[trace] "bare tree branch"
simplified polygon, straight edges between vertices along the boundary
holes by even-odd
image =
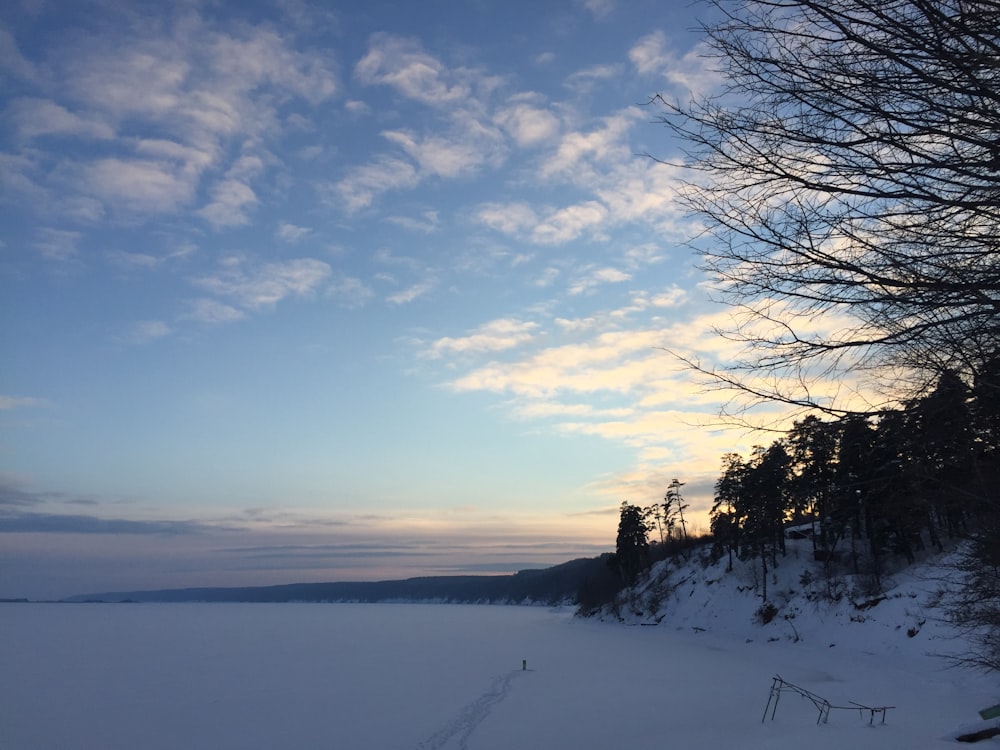
[[[684,140],[690,177],[682,200],[707,228],[698,245],[720,301],[733,306],[746,322],[722,333],[743,345],[744,356],[723,371],[688,365],[755,400],[773,400],[835,414],[852,410],[814,402],[805,387],[819,371],[833,377],[859,371],[903,373],[895,382],[900,398],[913,397],[912,382],[924,388],[946,369],[961,372],[971,381],[1000,350],[1000,8],[997,0],[756,0],[736,4],[711,0],[722,21],[705,28],[711,63],[724,75],[725,87],[715,95],[679,104],[658,95],[650,102],[662,110],[661,122]],[[836,319],[845,322],[831,332],[815,324]],[[770,376],[776,388],[759,387]]]

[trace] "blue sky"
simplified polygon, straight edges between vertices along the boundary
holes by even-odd
[[[645,101],[656,92],[682,99],[713,86],[694,30],[697,5],[635,1],[412,3],[45,2],[11,0],[0,7],[0,213],[0,285],[4,361],[0,381],[0,596],[55,596],[115,589],[395,577],[471,571],[504,572],[612,549],[620,500],[646,505],[662,497],[673,476],[685,481],[696,524],[702,524],[723,451],[745,447],[746,435],[709,429],[719,395],[705,391],[661,349],[667,346],[714,360],[728,347],[709,332],[729,311],[711,303],[687,240],[696,232],[674,202],[682,174],[645,156],[669,158],[680,152]]]

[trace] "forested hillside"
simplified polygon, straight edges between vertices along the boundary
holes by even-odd
[[[953,549],[941,598],[944,615],[970,638],[969,659],[978,666],[1000,670],[1000,232],[997,61],[1000,57],[1000,5],[993,0],[928,3],[917,0],[784,0],[730,4],[715,0],[716,19],[705,26],[705,52],[722,84],[685,102],[656,96],[664,125],[687,144],[679,165],[692,175],[681,199],[705,227],[697,246],[717,297],[733,311],[717,332],[740,351],[712,362],[677,351],[677,358],[714,387],[734,394],[722,417],[781,435],[746,455],[726,454],[715,487],[709,546],[695,555],[707,566],[723,566],[705,585],[743,574],[740,593],[751,587],[760,621],[794,615],[782,606],[790,579],[810,600],[876,602],[887,594],[897,571]],[[660,506],[622,505],[615,569],[627,592],[612,599],[612,610],[638,600],[644,612],[665,613],[654,598],[677,590],[678,583],[652,562],[672,545],[685,561],[686,529],[663,536],[664,520],[684,506],[668,499]],[[784,408],[788,423],[774,417],[758,421],[759,406]],[[602,611],[599,596],[584,607]]]
[[[792,597],[789,582],[810,601],[840,602],[843,598],[858,606],[883,599],[893,584],[893,575],[916,563],[946,557],[948,565],[929,573],[938,583],[940,616],[969,631],[972,662],[991,668],[1000,665],[997,635],[1000,617],[1000,518],[997,499],[1000,440],[996,363],[988,376],[968,387],[955,373],[946,373],[929,395],[869,417],[854,415],[830,422],[808,416],[772,444],[755,448],[749,457],[727,453],[715,489],[710,538],[692,539],[674,522],[684,507],[678,492],[668,492],[663,502],[644,507],[623,503],[613,567],[617,584],[581,598],[583,612],[631,610],[657,619],[670,617],[669,595],[680,585],[672,571],[695,560],[717,572],[706,579],[706,587],[728,575],[739,580],[738,593],[753,590],[756,618],[764,622],[788,614],[780,603]],[[732,606],[715,596],[712,607]]]

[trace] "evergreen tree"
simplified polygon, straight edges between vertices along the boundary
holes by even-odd
[[[623,580],[628,585],[635,583],[641,573],[649,567],[650,561],[648,539],[649,527],[644,509],[623,501],[620,507],[620,518],[616,543],[616,563]]]
[[[862,498],[870,561],[869,571],[876,589],[880,589],[885,560],[888,554],[904,555],[909,563],[915,562],[914,550],[922,547],[921,533],[925,527],[928,516],[919,468],[914,456],[914,431],[911,414],[901,410],[889,410],[880,415],[868,452],[868,474]]]
[[[793,522],[799,523],[804,517],[811,521],[813,549],[831,550],[835,540],[823,535],[824,528],[829,532],[829,524],[824,527],[823,520],[829,517],[836,485],[836,455],[840,429],[838,423],[824,422],[814,415],[810,415],[794,423],[792,429],[788,434],[788,446],[791,468],[788,490]],[[828,559],[829,555],[823,554],[824,559]]]
[[[871,485],[870,460],[874,435],[873,429],[866,417],[852,415],[841,420],[841,429],[837,455],[836,480],[830,516],[824,523],[828,524],[823,536],[828,536],[837,541],[845,537],[849,540],[853,573],[860,573],[859,542],[865,536],[864,510]]]
[[[954,371],[946,371],[941,376],[934,391],[909,406],[907,411],[912,415],[914,442],[911,453],[919,466],[925,492],[933,498],[939,522],[947,534],[952,536],[967,532],[967,514],[976,491],[970,484],[975,463],[975,437],[970,390]]]
[[[768,559],[770,555],[772,568],[777,564],[777,551],[785,555],[784,529],[787,507],[787,485],[790,460],[782,442],[776,441],[766,449],[759,446],[755,447],[749,468],[744,477],[742,498],[746,511],[743,532],[747,543],[744,547],[744,556],[759,558],[762,572],[762,598],[767,601]]]
[[[723,456],[722,474],[715,484],[714,502],[710,514],[710,526],[715,542],[717,554],[721,555],[724,550],[729,556],[727,570],[733,570],[733,555],[739,552],[743,519],[742,514],[742,489],[746,471],[746,466],[739,454],[729,453]]]

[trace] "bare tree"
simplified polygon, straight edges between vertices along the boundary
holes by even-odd
[[[972,381],[1000,349],[1000,2],[993,0],[760,0],[737,3],[710,0],[722,19],[705,29],[712,62],[726,81],[721,92],[685,103],[655,98],[664,107],[663,122],[687,143],[685,165],[693,169],[685,199],[709,234],[698,244],[723,300],[737,309],[732,328],[719,332],[743,344],[743,358],[710,372],[721,382],[758,401],[777,401],[842,414],[846,409],[812,390],[817,383],[865,370],[872,382],[888,383],[891,399],[910,397],[930,386],[946,368]]]

